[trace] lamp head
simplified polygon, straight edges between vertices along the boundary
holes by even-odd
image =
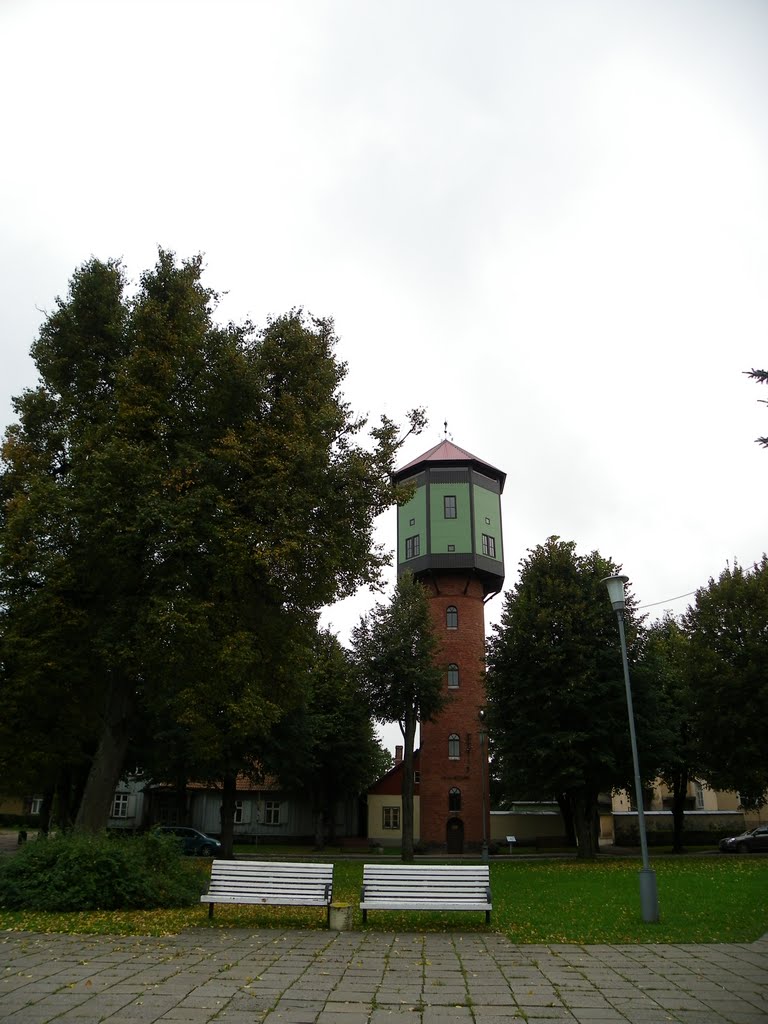
[[[616,575],[603,579],[608,589],[608,594],[614,611],[622,611],[625,607],[625,585],[628,581],[628,576],[624,575]]]

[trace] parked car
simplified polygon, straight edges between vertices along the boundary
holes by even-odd
[[[761,851],[768,851],[768,825],[761,825],[737,836],[722,839],[719,844],[720,852],[737,852],[741,853]]]
[[[221,842],[217,839],[190,827],[174,826],[161,826],[156,829],[158,833],[176,836],[181,840],[182,852],[189,855],[210,856],[216,856],[221,850]]]

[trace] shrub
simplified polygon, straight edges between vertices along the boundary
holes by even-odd
[[[72,833],[30,842],[21,847],[16,854],[0,861],[0,908],[63,911],[166,908],[188,906],[197,902],[202,889],[200,876],[180,856],[175,838],[150,833],[144,836],[117,839],[102,835],[94,836]]]

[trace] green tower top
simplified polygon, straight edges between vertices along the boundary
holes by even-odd
[[[410,500],[398,507],[398,535],[397,558],[398,574],[409,571],[418,577],[441,573],[469,573],[481,579],[486,597],[498,593],[504,583],[504,570],[500,496],[503,490],[506,474],[446,439],[394,473],[396,483],[414,482],[415,491]]]

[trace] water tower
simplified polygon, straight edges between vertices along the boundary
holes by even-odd
[[[440,643],[439,658],[450,703],[435,722],[421,722],[420,757],[420,841],[456,853],[482,848],[489,838],[488,756],[482,714],[485,704],[485,602],[500,591],[505,581],[500,499],[506,474],[446,439],[396,472],[397,483],[412,481],[416,490],[410,500],[398,507],[397,573],[409,571],[428,588],[434,625]]]

